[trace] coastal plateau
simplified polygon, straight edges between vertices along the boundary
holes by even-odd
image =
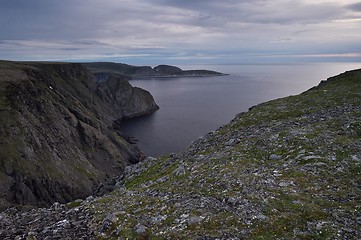
[[[150,157],[140,163],[126,167],[123,175],[117,180],[111,193],[101,196],[90,196],[84,200],[80,199],[66,204],[55,203],[49,208],[40,208],[29,210],[10,208],[0,214],[0,238],[5,239],[225,239],[358,239],[361,235],[361,106],[361,70],[353,70],[330,78],[300,95],[274,100],[252,107],[249,111],[237,115],[231,122],[200,138],[182,152],[154,158]],[[15,129],[10,124],[7,129]]]

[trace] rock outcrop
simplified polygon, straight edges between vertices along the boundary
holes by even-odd
[[[50,204],[56,201],[61,202],[67,202],[79,198],[83,198],[99,190],[99,186],[121,174],[128,164],[137,163],[142,157],[140,150],[123,139],[119,130],[112,127],[115,120],[147,114],[157,109],[155,102],[149,93],[137,88],[132,88],[126,80],[114,78],[99,83],[91,73],[80,64],[56,63],[19,63],[1,61],[0,66],[0,206],[6,206],[10,203],[41,206]]]

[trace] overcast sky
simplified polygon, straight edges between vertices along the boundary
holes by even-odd
[[[135,0],[0,0],[0,59],[17,60],[106,61],[146,64],[177,63],[245,63],[301,61],[361,61],[361,2],[356,0]]]

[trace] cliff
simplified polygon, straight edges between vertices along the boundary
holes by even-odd
[[[100,73],[104,72],[116,74],[125,76],[131,78],[162,78],[185,77],[201,77],[218,76],[227,75],[222,73],[214,71],[206,70],[183,70],[178,67],[167,65],[159,65],[153,68],[149,66],[134,66],[121,63],[103,62],[94,62],[90,63],[83,63],[91,72],[96,73]]]
[[[0,207],[12,203],[41,206],[50,204],[56,201],[61,202],[67,202],[79,198],[83,198],[98,191],[104,191],[100,187],[120,175],[128,164],[137,163],[142,156],[141,152],[122,138],[117,126],[113,127],[115,120],[132,117],[150,113],[158,108],[149,93],[143,90],[131,87],[126,80],[115,78],[99,83],[91,73],[80,64],[8,62],[2,61],[0,67]]]
[[[101,197],[91,197],[66,204],[55,204],[50,208],[22,212],[15,209],[10,209],[0,214],[0,238],[11,239],[20,236],[39,239],[68,237],[87,239],[262,239],[358,239],[361,234],[360,222],[361,170],[361,70],[355,70],[333,77],[304,93],[260,104],[239,115],[229,123],[199,139],[183,152],[157,158],[150,158],[138,164],[127,167],[121,181],[117,182],[115,191]]]
[[[151,94],[147,91],[143,89],[131,86],[128,81],[126,77],[117,74],[105,73],[94,73],[98,81],[99,89],[99,94],[103,100],[112,104],[112,106],[115,106],[117,113],[121,114],[120,118],[127,119],[149,114],[159,109],[154,100]]]

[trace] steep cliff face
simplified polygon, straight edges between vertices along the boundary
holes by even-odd
[[[183,70],[181,68],[173,66],[167,65],[158,65],[153,69],[156,73],[160,74],[169,75],[181,75],[183,74]]]
[[[55,201],[64,202],[78,198],[82,198],[94,192],[101,184],[122,173],[126,165],[138,162],[142,153],[134,146],[125,141],[111,126],[116,119],[153,112],[145,107],[129,109],[141,101],[151,101],[156,106],[152,98],[142,99],[143,93],[137,94],[139,90],[135,90],[129,85],[122,81],[117,84],[117,79],[99,84],[91,73],[80,64],[44,63],[26,63],[0,62],[0,207],[10,203],[42,205],[51,203]],[[116,94],[116,102],[103,96],[108,92]],[[130,101],[129,105],[122,101]]]
[[[154,100],[152,95],[147,91],[136,87],[132,87],[128,82],[126,77],[120,75],[107,73],[96,73],[95,75],[98,80],[99,84],[99,91],[100,95],[104,101],[109,102],[113,105],[117,107],[117,112],[121,114],[121,118],[127,119],[149,114],[159,109]]]

